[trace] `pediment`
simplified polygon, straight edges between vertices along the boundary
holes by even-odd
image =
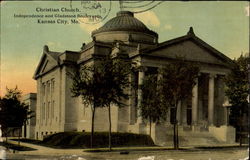
[[[206,49],[198,45],[192,41],[190,40],[186,41],[184,41],[180,43],[162,48],[151,53],[150,55],[169,58],[183,57],[187,60],[190,61],[194,61],[208,63],[220,64],[224,64],[223,60],[218,58]]]
[[[200,39],[194,35],[187,35],[182,37],[181,37],[160,43],[160,44],[152,48],[147,49],[142,52],[143,55],[156,56],[156,57],[169,58],[174,59],[178,57],[182,57],[189,61],[199,62],[202,63],[217,64],[221,65],[228,66],[232,65],[232,60],[217,50]]]
[[[34,78],[38,77],[40,75],[44,74],[52,69],[58,65],[57,61],[51,56],[45,53],[44,53],[39,63],[35,72]]]
[[[53,59],[47,56],[45,60],[41,69],[41,73],[44,73],[48,71],[57,65],[57,63],[53,60],[51,60]]]

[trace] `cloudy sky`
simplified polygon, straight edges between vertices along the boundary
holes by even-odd
[[[63,7],[70,8],[70,2],[56,1],[49,1],[41,2],[36,1],[24,2],[12,2],[1,2],[1,47],[1,70],[0,95],[4,95],[6,86],[10,88],[17,86],[25,94],[31,92],[36,92],[36,81],[32,79],[35,70],[42,55],[43,46],[48,45],[50,50],[62,52],[68,50],[79,51],[82,43],[88,43],[91,39],[90,37],[91,31],[101,26],[108,20],[115,16],[117,11],[119,11],[119,3],[115,1],[111,2],[111,9],[106,19],[99,23],[95,24],[88,24],[84,23],[76,24],[38,24],[36,18],[14,18],[14,14],[45,14],[46,12],[40,13],[36,12],[36,8],[59,8]],[[196,35],[212,46],[231,58],[239,57],[240,53],[245,53],[249,51],[249,2],[215,2],[163,2],[156,7],[146,12],[136,14],[135,16],[144,23],[151,29],[155,31],[159,34],[159,42],[161,42],[184,35],[186,34],[190,26],[192,26]],[[106,1],[101,3],[108,8],[110,2]],[[136,6],[132,3],[127,3],[123,6]],[[75,2],[72,7],[80,7]]]

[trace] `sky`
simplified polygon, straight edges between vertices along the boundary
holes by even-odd
[[[37,18],[15,18],[13,14],[53,14],[56,12],[37,12],[36,8],[52,8],[59,9],[63,7],[68,8],[78,8],[82,9],[83,5],[79,2],[60,1],[5,1],[1,1],[1,27],[0,38],[1,64],[0,69],[1,73],[0,90],[0,97],[5,94],[6,87],[13,88],[17,85],[24,95],[31,92],[36,93],[36,81],[32,78],[43,52],[43,46],[48,45],[50,50],[54,51],[63,52],[67,50],[79,51],[83,43],[87,43],[91,41],[91,31],[98,28],[110,19],[113,18],[120,9],[119,1],[102,1],[101,4],[108,11],[111,4],[110,11],[102,16],[107,18],[95,24],[82,23],[76,24],[39,24]],[[192,26],[196,35],[203,40],[227,56],[233,59],[239,57],[241,53],[249,53],[249,2],[244,1],[236,2],[229,1],[225,2],[217,1],[203,2],[194,1],[194,2],[162,1],[159,5],[145,12],[135,14],[135,16],[151,29],[159,34],[159,42],[161,42],[182,36],[186,34],[191,26]],[[140,11],[146,8],[151,8],[154,4],[139,9],[138,6],[149,4],[147,2],[135,3],[124,3],[123,6],[128,7],[126,10],[135,11]],[[64,14],[71,14],[70,11]]]

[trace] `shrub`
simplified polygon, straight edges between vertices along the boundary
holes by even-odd
[[[49,136],[45,138],[44,139],[41,143],[42,144],[49,146],[63,148],[86,148],[90,147],[90,133],[88,132],[60,132]],[[146,135],[129,133],[112,133],[112,146],[116,147],[135,146],[153,146],[154,144],[150,136]],[[93,145],[95,147],[107,147],[108,145],[108,132],[97,132],[94,134]]]

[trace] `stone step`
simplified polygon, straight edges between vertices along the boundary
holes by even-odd
[[[179,142],[180,146],[214,146],[219,144],[222,145],[227,143],[217,140],[211,133],[207,132],[201,133],[203,132],[186,132],[184,133],[179,134]],[[166,137],[165,142],[164,142],[160,145],[165,146],[173,146],[173,137],[172,133],[171,135],[167,134]]]

